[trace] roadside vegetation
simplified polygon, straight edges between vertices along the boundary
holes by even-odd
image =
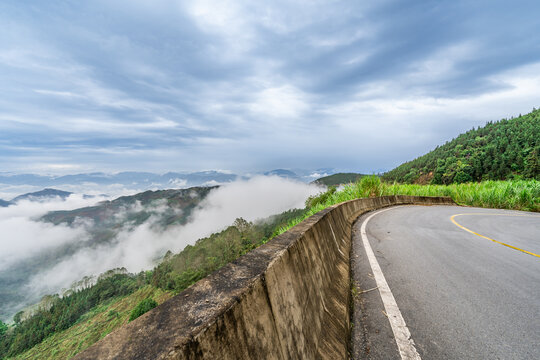
[[[278,233],[283,233],[306,218],[328,207],[338,203],[359,198],[393,195],[428,196],[449,196],[459,205],[468,206],[505,209],[540,212],[540,181],[534,179],[530,180],[486,181],[478,183],[467,183],[444,185],[427,185],[388,183],[384,182],[377,176],[367,176],[362,178],[358,182],[345,185],[339,190],[332,186],[325,192],[310,198],[306,201],[307,210],[303,215],[292,220],[285,226],[279,229]]]
[[[167,254],[165,258],[154,270],[150,281],[153,286],[176,293],[180,292],[199,280],[251,250],[265,243],[277,234],[279,230],[293,219],[302,217],[306,210],[302,209],[288,211],[270,218],[263,222],[251,223],[239,217],[232,225],[220,232],[199,240],[192,246],[186,246],[183,251],[175,255]]]

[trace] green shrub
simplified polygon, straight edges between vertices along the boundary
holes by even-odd
[[[357,189],[358,193],[358,197],[370,197],[381,196],[383,193],[383,186],[379,177],[374,175],[366,176],[360,179],[356,184]]]
[[[319,194],[308,197],[308,198],[305,203],[306,207],[309,208],[316,206],[316,205],[325,203],[337,190],[336,186],[330,186],[326,192],[319,193]]]
[[[1,337],[8,331],[8,327],[7,324],[3,323],[0,319],[0,337]]]
[[[147,298],[139,302],[139,303],[132,311],[130,315],[129,321],[131,321],[139,317],[150,310],[154,308],[158,305],[156,301],[151,298]]]

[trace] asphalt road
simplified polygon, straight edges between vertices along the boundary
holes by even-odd
[[[540,254],[540,214],[523,212],[449,206],[402,206],[390,208],[372,217],[365,226],[367,238],[407,326],[417,351],[422,359],[540,359],[540,258],[479,236],[484,236],[535,254]],[[360,229],[368,214],[360,218],[353,227],[352,268],[355,294],[352,339],[352,353],[356,359],[401,359],[391,326],[361,238]],[[456,225],[450,218],[457,214],[476,214],[455,216]],[[468,232],[457,224],[477,233]]]

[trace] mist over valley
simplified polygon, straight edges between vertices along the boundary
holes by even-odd
[[[7,207],[0,208],[0,230],[2,234],[0,260],[0,315],[3,320],[7,320],[18,311],[39,301],[43,295],[61,293],[86,276],[96,280],[98,274],[114,268],[124,268],[133,273],[150,269],[160,261],[167,251],[177,252],[198,239],[229,226],[239,217],[252,221],[258,221],[292,208],[302,208],[307,197],[320,191],[321,187],[273,175],[233,181],[220,186],[209,186],[149,191],[115,198],[58,192],[61,196],[40,197],[23,196]]]

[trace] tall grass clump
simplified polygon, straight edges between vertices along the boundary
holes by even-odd
[[[461,184],[439,185],[389,184],[385,184],[384,195],[405,195],[428,196],[450,196],[458,205],[480,207],[532,211],[536,212],[540,211],[540,181],[536,180],[509,180],[507,181],[488,181],[477,183],[467,183]]]
[[[332,187],[327,191],[310,198],[306,201],[307,212],[301,217],[293,219],[285,226],[279,229],[276,234],[281,234],[310,216],[332,205],[346,201],[361,198],[392,195],[427,196],[450,196],[458,205],[468,206],[540,212],[540,181],[534,180],[487,181],[476,183],[468,183],[444,185],[425,185],[390,183],[382,182],[378,176],[365,176],[355,183],[348,184],[339,189]]]

